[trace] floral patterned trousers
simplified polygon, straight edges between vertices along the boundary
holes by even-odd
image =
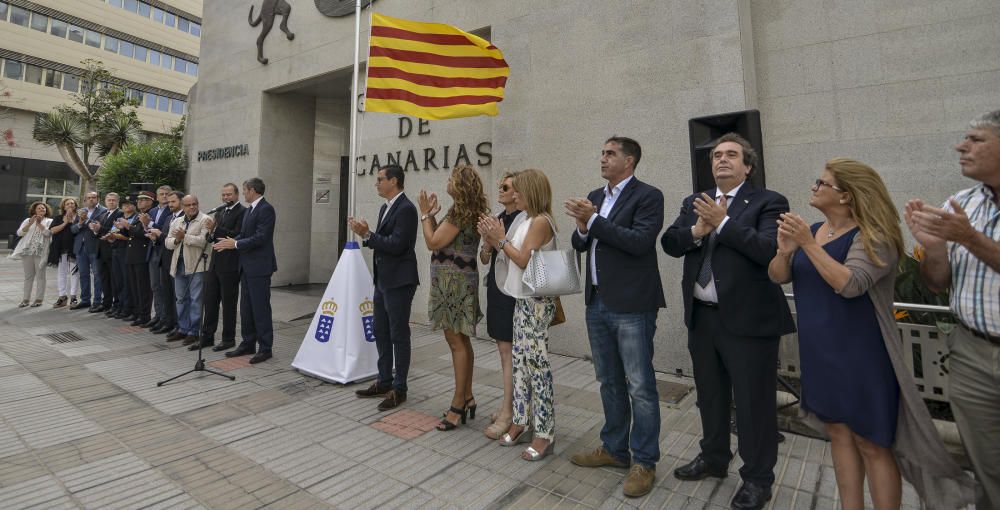
[[[517,299],[514,313],[513,364],[513,424],[527,426],[530,413],[534,415],[534,433],[537,438],[552,439],[554,432],[553,380],[547,349],[548,329],[556,310],[555,297]]]

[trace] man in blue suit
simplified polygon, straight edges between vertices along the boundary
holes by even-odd
[[[235,249],[239,252],[239,264],[241,275],[240,315],[241,319],[242,341],[237,348],[226,353],[227,358],[250,354],[254,354],[249,363],[256,364],[272,358],[273,328],[270,298],[271,276],[277,269],[273,238],[276,221],[276,211],[264,198],[265,184],[261,179],[254,177],[243,183],[244,196],[249,205],[244,215],[240,233],[234,238],[228,237],[216,242],[213,246],[216,251]]]
[[[651,491],[655,477],[655,468],[660,456],[659,448],[660,412],[652,361],[656,316],[665,303],[657,262],[656,240],[663,223],[663,195],[659,189],[638,180],[633,174],[641,158],[641,146],[631,138],[614,136],[606,141],[601,153],[601,173],[607,184],[591,192],[586,199],[572,198],[565,202],[567,213],[575,219],[577,227],[571,238],[574,249],[587,255],[585,296],[587,329],[606,422],[600,434],[602,445],[592,452],[573,455],[571,462],[586,467],[614,466],[630,467],[622,492],[629,497],[643,496]]]
[[[758,161],[753,147],[741,136],[731,133],[720,137],[710,155],[716,188],[689,196],[683,201],[679,215],[661,238],[663,249],[670,256],[684,258],[682,288],[690,352],[703,431],[699,455],[689,463],[674,470],[674,477],[683,480],[700,480],[707,477],[726,477],[732,454],[730,450],[730,407],[735,399],[738,447],[744,465],[739,470],[743,483],[730,503],[732,508],[741,510],[761,508],[770,500],[777,454],[776,384],[779,337],[794,330],[794,323],[782,290],[768,278],[767,267],[777,250],[777,218],[790,209],[786,198],[776,192],[752,187],[746,180]]]
[[[169,314],[166,308],[166,300],[168,296],[165,289],[161,270],[161,258],[165,236],[161,234],[167,231],[173,216],[170,211],[168,204],[170,195],[173,190],[170,185],[164,185],[157,188],[156,195],[158,205],[150,210],[147,218],[139,217],[145,226],[150,241],[146,255],[150,279],[150,285],[154,303],[155,317],[141,326],[152,329],[160,325],[166,325],[170,322],[166,318]]]
[[[92,222],[99,227],[97,220],[106,210],[99,202],[99,197],[97,191],[89,191],[84,198],[84,205],[79,214],[79,221],[71,225],[70,229],[74,236],[74,247],[81,284],[81,301],[69,308],[73,310],[87,308],[94,313],[101,311],[102,291],[100,267],[98,263],[98,246],[99,240],[94,231],[90,226]],[[93,275],[93,287],[91,287],[91,275]]]
[[[379,411],[391,410],[406,401],[408,368],[410,364],[411,344],[409,321],[412,300],[419,283],[415,251],[418,223],[416,206],[403,194],[405,174],[400,165],[389,165],[378,170],[376,185],[378,195],[386,201],[380,208],[378,222],[374,230],[370,230],[366,220],[349,218],[349,226],[355,234],[362,238],[366,247],[373,249],[374,283],[374,330],[378,355],[378,379],[369,388],[356,391],[358,398],[384,398],[378,406]]]

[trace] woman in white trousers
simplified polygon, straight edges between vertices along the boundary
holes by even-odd
[[[51,233],[48,226],[52,223],[50,208],[46,203],[38,201],[31,204],[29,208],[29,217],[23,221],[17,231],[20,240],[10,257],[16,260],[21,260],[25,272],[23,300],[18,307],[32,306],[37,307],[43,303],[46,282],[45,277]],[[31,303],[31,290],[34,283],[35,289],[35,301]]]

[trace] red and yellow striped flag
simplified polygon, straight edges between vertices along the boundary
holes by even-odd
[[[498,115],[497,103],[503,100],[504,87],[509,73],[509,67],[500,51],[484,39],[444,24],[415,22],[386,16],[375,13],[372,20],[365,102],[365,111],[403,114],[430,120],[439,120],[484,115]]]

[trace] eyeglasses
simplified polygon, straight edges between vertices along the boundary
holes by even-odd
[[[814,183],[812,189],[817,190],[822,187],[828,187],[834,190],[839,192],[843,192],[844,190],[834,185],[830,184],[826,182],[821,179],[816,179]]]
[[[503,184],[499,186],[499,191],[504,192],[506,192],[510,190],[511,188],[511,186],[504,184]]]

